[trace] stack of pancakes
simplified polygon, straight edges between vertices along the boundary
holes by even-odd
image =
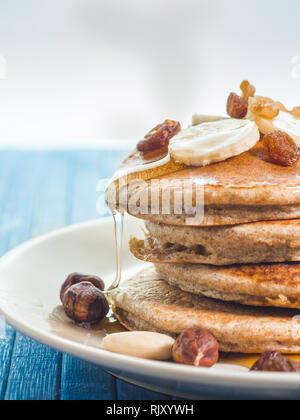
[[[169,191],[171,199],[170,213],[164,214],[161,210],[161,201],[151,202],[153,182],[145,181],[143,187],[128,186],[128,201],[138,192],[148,196],[148,209],[133,215],[145,220],[146,234],[143,240],[133,238],[130,243],[131,251],[138,258],[155,264],[128,281],[113,296],[115,312],[122,324],[133,330],[147,330],[164,332],[176,336],[185,328],[196,327],[208,329],[219,341],[221,352],[260,353],[270,349],[289,353],[300,353],[300,161],[289,167],[283,167],[269,162],[262,145],[258,143],[254,149],[223,162],[204,167],[183,169],[161,177],[164,183],[164,192]],[[176,211],[172,197],[186,180],[191,181],[188,193],[195,200],[195,185],[204,185],[204,217],[191,226],[191,214],[186,214],[184,204],[181,215]],[[130,159],[137,159],[133,154],[124,164],[130,167]],[[122,201],[115,204],[122,209]],[[131,212],[126,203],[124,210]]]

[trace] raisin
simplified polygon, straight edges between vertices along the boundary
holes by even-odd
[[[273,351],[268,351],[263,354],[260,358],[252,367],[250,371],[273,372],[296,372],[300,373],[300,363],[294,362],[291,360],[284,357],[281,353]]]
[[[255,95],[256,90],[254,86],[249,83],[250,82],[246,80],[242,82],[240,87],[242,92],[242,97],[246,100],[248,101],[249,97],[254,97]]]
[[[247,115],[248,109],[248,103],[245,99],[234,93],[231,93],[228,99],[227,104],[227,112],[230,117],[238,119],[242,119]]]
[[[273,163],[284,166],[290,166],[297,162],[299,158],[299,150],[297,146],[290,136],[283,132],[279,131],[276,131],[270,134],[266,134],[263,138],[263,144],[267,152],[270,161]]]
[[[174,121],[170,120],[167,120],[163,123],[158,125],[154,128],[147,134],[145,136],[143,140],[138,143],[137,148],[141,153],[146,153],[151,152],[158,149],[163,149],[168,147],[170,140],[173,137],[181,130],[181,126],[179,122]]]
[[[273,119],[279,115],[280,109],[279,104],[273,101],[272,99],[264,97],[255,97],[250,99],[250,111],[255,115],[259,117],[269,119]]]
[[[143,155],[143,159],[150,161],[153,160],[157,160],[157,158],[166,156],[168,153],[168,144],[167,146],[147,152],[144,152]]]

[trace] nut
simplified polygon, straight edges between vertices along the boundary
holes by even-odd
[[[263,118],[270,119],[270,120],[275,118],[279,115],[280,111],[280,105],[271,99],[266,97],[256,96],[258,97],[250,98],[249,103],[249,109],[251,113],[258,117]]]
[[[300,363],[295,362],[284,357],[281,353],[274,351],[268,351],[263,354],[260,358],[253,366],[250,370],[251,371],[274,372],[300,372]]]
[[[278,107],[279,107],[280,111],[287,112],[289,112],[287,108],[282,103],[278,101],[275,102]],[[293,111],[290,112],[293,113]]]
[[[227,112],[230,117],[237,119],[242,119],[247,115],[248,109],[248,103],[245,99],[234,93],[231,93],[229,97],[228,96],[227,107]]]
[[[297,146],[293,140],[289,135],[284,132],[278,131],[272,132],[274,133],[266,134],[263,138],[263,144],[268,155],[270,162],[283,166],[290,166],[294,164],[298,161],[299,157],[299,150]]]
[[[78,273],[73,273],[68,276],[66,280],[63,284],[61,288],[60,295],[61,302],[63,302],[63,298],[66,291],[72,286],[79,283],[84,282],[88,282],[92,283],[95,287],[102,291],[104,291],[105,287],[105,285],[102,279],[96,276],[86,275],[85,275]]]
[[[249,97],[254,97],[255,95],[256,90],[254,86],[249,83],[249,81],[245,80],[241,83],[240,87],[242,92],[242,97],[246,100],[248,101]]]
[[[177,363],[185,364],[200,367],[211,367],[217,363],[219,356],[219,348],[218,343],[211,333],[205,330],[195,329],[190,328],[183,331],[176,340],[172,349],[172,354],[173,360]]]
[[[163,123],[158,125],[154,128],[147,134],[145,136],[143,140],[138,143],[137,148],[138,151],[145,155],[145,154],[159,150],[161,154],[165,151],[167,152],[169,143],[171,138],[175,136],[181,129],[181,126],[179,122],[171,120],[167,120]]]
[[[167,335],[153,332],[139,331],[134,331],[130,332],[117,333],[106,336],[102,343],[104,349],[112,352],[146,359],[163,361],[171,359],[171,355],[172,347],[174,343],[174,339]]]
[[[66,315],[71,319],[78,323],[96,323],[103,319],[107,314],[109,310],[109,305],[103,293],[90,282],[80,282],[68,288],[64,294],[63,299],[63,305]]]

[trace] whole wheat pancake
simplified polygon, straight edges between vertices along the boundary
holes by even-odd
[[[163,175],[159,174],[156,180],[163,181],[163,185],[159,189],[156,183],[149,179],[141,184],[129,183],[128,188],[128,193],[123,196],[126,200],[122,198],[114,203],[112,187],[107,190],[107,200],[113,206],[120,207],[137,217],[144,219],[172,225],[187,225],[186,219],[194,215],[190,208],[186,210],[184,206],[184,199],[182,198],[183,211],[179,211],[175,203],[179,193],[184,190],[187,196],[191,197],[191,204],[196,205],[196,192],[199,187],[204,189],[204,219],[189,220],[189,224],[197,226],[206,226],[235,224],[267,220],[274,220],[300,218],[300,160],[292,166],[288,167],[279,166],[268,161],[268,158],[261,143],[258,143],[256,147],[240,155],[222,162],[204,167],[190,167],[171,173]],[[133,162],[142,161],[136,151],[122,165],[123,170],[130,169]],[[163,194],[170,194],[170,210],[166,211],[161,208]],[[127,204],[133,201],[138,202],[139,206],[133,211]],[[147,197],[147,200],[138,200],[137,197]],[[136,175],[141,179],[143,176]]]
[[[184,226],[172,226],[150,222],[146,222],[146,241],[134,239],[130,242],[131,250],[136,257],[145,261],[158,262],[227,265],[239,263],[283,262],[290,261],[300,261],[300,219],[295,220],[260,222],[230,226],[198,227]]]
[[[257,308],[244,306],[234,303],[222,302],[204,297],[200,297],[180,290],[171,286],[159,278],[154,269],[150,268],[143,271],[122,285],[122,289],[114,291],[111,297],[114,304],[114,311],[120,322],[130,330],[145,330],[162,332],[175,336],[185,329],[190,327],[202,328],[211,332],[219,342],[220,350],[226,352],[261,353],[267,350],[280,351],[284,353],[300,353],[300,322],[293,317],[300,315],[300,311],[275,308]]]
[[[195,294],[226,301],[238,302],[245,305],[258,306],[269,306],[300,309],[300,263],[287,263],[283,264],[236,265],[223,267],[218,267],[205,265],[185,264],[155,264],[156,271],[159,276],[171,285],[178,287],[182,290]]]

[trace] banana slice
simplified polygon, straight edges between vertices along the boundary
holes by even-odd
[[[282,131],[286,133],[294,140],[298,147],[300,147],[300,118],[295,117],[295,116],[288,112],[280,111],[279,115],[273,119],[266,119],[259,117],[255,116],[253,113],[249,112],[247,118],[248,118],[256,123],[261,133],[268,134],[278,130]]]
[[[201,114],[197,114],[197,113],[193,115],[192,120],[192,126],[198,125],[203,123],[219,121],[222,120],[230,118],[228,117],[220,116]]]
[[[254,122],[247,120],[241,120],[228,118],[223,120],[213,122],[205,123],[183,130],[171,139],[169,147],[169,151],[172,158],[189,166],[205,166],[215,162],[219,162],[240,154],[252,148],[258,142],[260,135],[257,126]]]

